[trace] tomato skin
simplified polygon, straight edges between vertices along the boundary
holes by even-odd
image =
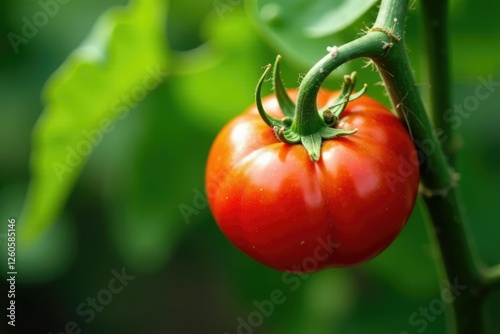
[[[300,144],[292,145],[280,142],[271,128],[262,121],[254,105],[228,123],[217,136],[209,154],[206,170],[206,188],[211,210],[221,230],[231,242],[255,260],[281,271],[312,272],[326,268],[351,266],[373,258],[390,244],[400,232],[411,214],[418,190],[419,174],[417,155],[410,136],[397,117],[375,100],[364,96],[348,104],[335,128],[358,129],[355,134],[323,141],[320,160],[316,162],[310,159],[304,147]],[[271,116],[283,117],[274,94],[263,99],[264,108]],[[317,107],[322,107],[332,97],[339,93],[322,90],[318,96]],[[288,90],[292,99],[296,100],[297,90]]]

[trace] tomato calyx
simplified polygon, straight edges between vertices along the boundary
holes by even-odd
[[[341,91],[339,95],[327,103],[325,107],[318,110],[316,103],[301,103],[301,94],[299,93],[297,105],[292,101],[283,85],[279,69],[279,63],[282,56],[277,56],[273,73],[273,83],[277,101],[283,113],[284,117],[280,119],[270,116],[264,109],[261,97],[261,91],[263,83],[272,65],[268,64],[257,85],[255,97],[258,111],[264,122],[272,128],[277,138],[284,143],[293,144],[302,144],[310,156],[311,160],[316,161],[320,160],[322,141],[342,136],[350,135],[355,133],[357,129],[348,130],[335,128],[335,125],[339,122],[341,115],[348,103],[360,97],[366,91],[366,85],[358,92],[353,94],[354,87],[356,82],[356,71],[349,75],[345,75]]]

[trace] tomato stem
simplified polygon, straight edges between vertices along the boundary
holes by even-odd
[[[318,161],[321,156],[321,146],[324,139],[330,139],[355,133],[357,129],[348,130],[331,128],[339,121],[342,112],[345,108],[347,103],[361,96],[366,89],[366,84],[357,94],[352,94],[356,81],[356,73],[344,76],[344,83],[341,91],[338,97],[332,101],[333,105],[330,105],[320,111],[317,110],[316,101],[312,104],[296,106],[288,95],[282,83],[279,68],[279,62],[282,56],[277,56],[273,73],[273,80],[278,102],[285,116],[281,121],[271,116],[264,110],[261,97],[261,88],[266,76],[270,69],[271,65],[267,65],[265,70],[258,83],[256,90],[256,104],[258,111],[264,122],[272,128],[275,134],[280,141],[290,144],[296,144],[301,143],[306,150],[313,161]]]
[[[303,79],[299,88],[296,110],[305,115],[294,116],[294,124],[303,133],[309,132],[316,127],[316,123],[308,124],[306,120],[316,112],[316,99],[323,82],[330,73],[343,63],[358,57],[368,57],[378,68],[387,89],[391,101],[401,120],[405,122],[419,151],[420,160],[421,180],[426,192],[425,201],[432,221],[433,233],[437,242],[443,262],[446,281],[468,287],[451,304],[454,314],[450,327],[454,333],[465,334],[471,333],[480,334],[484,332],[481,305],[487,293],[500,287],[500,266],[484,269],[478,264],[476,253],[471,244],[461,202],[456,187],[456,177],[451,169],[441,143],[438,139],[422,102],[410,65],[404,40],[404,28],[409,0],[382,0],[375,24],[365,35],[342,46],[329,49],[329,53],[313,66]],[[438,25],[427,31],[427,35],[440,34],[427,44],[432,49],[429,57],[435,58],[434,69],[444,66],[443,72],[436,71],[431,77],[432,87],[440,87],[432,95],[432,105],[434,110],[444,112],[449,106],[449,76],[446,43],[446,34],[444,30],[447,1],[436,4],[430,0],[425,0],[423,6],[427,21],[441,21]],[[336,122],[336,116],[332,109],[323,110],[322,116],[325,123]],[[446,152],[450,155],[453,140],[444,142]],[[443,121],[440,114],[436,112],[434,117],[438,127]],[[311,136],[304,145],[314,146],[317,140]],[[424,151],[418,143],[424,143],[431,148]],[[448,123],[440,127],[449,135]],[[445,99],[438,101],[441,94],[445,94]],[[439,32],[434,29],[444,29]]]
[[[471,245],[467,224],[462,213],[463,207],[457,192],[455,175],[449,165],[446,157],[421,100],[406,51],[403,34],[404,24],[408,1],[382,0],[380,13],[375,24],[380,30],[387,31],[397,36],[400,40],[393,40],[391,49],[382,58],[372,59],[379,68],[393,105],[398,112],[408,124],[421,157],[421,174],[423,186],[429,189],[429,196],[424,197],[431,219],[434,233],[444,265],[445,281],[452,282],[456,280],[468,288],[451,304],[455,316],[447,318],[454,319],[449,327],[456,333],[474,333],[481,334],[484,330],[480,305],[486,292],[480,280],[480,272],[476,254]],[[429,142],[433,150],[424,151],[418,143]]]

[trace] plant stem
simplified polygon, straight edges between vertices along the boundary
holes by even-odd
[[[455,333],[469,333],[482,334],[483,326],[481,307],[482,295],[480,277],[469,240],[460,202],[456,192],[454,176],[447,161],[440,142],[437,137],[424,108],[410,67],[402,32],[408,1],[382,0],[380,14],[375,25],[389,31],[395,17],[398,21],[398,26],[394,29],[402,40],[394,42],[394,46],[385,57],[374,60],[379,69],[394,106],[406,119],[421,157],[421,181],[428,190],[425,200],[429,211],[448,281],[453,285],[456,280],[458,284],[468,287],[452,303],[455,315],[454,325],[451,329]],[[433,107],[437,112],[449,105],[449,80],[437,78],[433,73],[433,90],[438,86],[438,90],[433,92]],[[445,68],[448,67],[446,54],[437,58],[432,66]],[[437,100],[437,94],[446,94],[443,102]],[[441,113],[436,112],[437,119],[441,120]],[[445,70],[441,75],[447,75],[449,71]],[[447,124],[445,132],[450,130]],[[445,36],[438,37],[438,41]],[[444,11],[447,6],[442,6]]]
[[[425,46],[425,51],[428,67],[429,82],[431,87],[430,94],[430,110],[433,120],[435,128],[443,133],[442,147],[449,160],[450,164],[454,165],[454,155],[458,149],[459,143],[458,135],[453,129],[450,122],[446,121],[443,116],[446,111],[451,109],[450,84],[450,74],[448,38],[448,1],[444,0],[440,1],[426,0],[422,0],[423,25]]]
[[[424,24],[424,29],[429,77],[431,87],[430,96],[430,106],[435,128],[443,134],[442,147],[448,158],[449,163],[453,166],[455,162],[454,156],[459,147],[460,140],[459,136],[444,116],[445,111],[451,110],[449,53],[448,32],[448,11],[449,5],[447,0],[437,1],[423,0],[421,1]],[[477,284],[476,289],[477,295],[484,295],[496,289],[500,289],[500,265],[491,268],[487,268],[478,273],[475,257],[475,253],[471,253],[463,267],[469,267],[468,272],[463,273],[463,276],[472,275],[469,279]],[[453,249],[454,244],[447,245],[446,239],[456,240],[463,238],[462,244],[468,245],[465,233],[459,233],[451,238],[444,233],[439,233],[440,224],[436,228],[436,232],[440,244],[449,249]],[[439,208],[445,212],[443,204],[431,199],[427,200],[428,207],[436,207],[436,212]],[[481,314],[471,314],[468,320],[477,318],[478,324],[481,320]],[[462,230],[467,231],[462,221]],[[447,196],[455,196],[455,192]],[[460,211],[460,206],[455,209]]]
[[[329,54],[325,56],[311,68],[302,80],[299,89],[299,94],[297,100],[297,109],[306,109],[316,105],[316,99],[321,86],[323,82],[329,75],[332,71],[342,64],[350,60],[362,57],[376,58],[382,56],[385,52],[382,48],[383,42],[390,42],[386,34],[379,32],[378,33],[363,36],[346,44],[339,46],[335,57]]]
[[[446,20],[447,3],[435,4],[427,0],[424,5],[427,12],[438,11],[428,15],[432,26],[427,27],[427,36],[438,30],[427,44],[431,50],[431,60],[432,105],[434,121],[444,134],[442,142],[438,137],[425,110],[409,63],[404,40],[404,26],[409,0],[382,0],[378,16],[373,28],[364,36],[338,48],[335,56],[328,55],[321,59],[307,74],[300,85],[297,106],[315,105],[316,97],[322,83],[333,70],[343,63],[358,57],[369,57],[378,67],[394,107],[401,119],[405,121],[419,153],[420,173],[426,201],[444,270],[439,270],[446,282],[456,289],[448,287],[456,295],[451,304],[454,314],[454,321],[449,325],[451,333],[464,334],[480,334],[484,332],[482,314],[482,298],[492,289],[500,287],[500,266],[480,271],[470,240],[456,188],[456,178],[448,163],[442,144],[446,147],[448,154],[452,154],[454,139],[450,125],[443,120],[442,113],[450,107]]]
[[[444,269],[439,272],[444,275],[443,280],[456,288],[447,288],[456,294],[452,302],[449,298],[454,313],[454,320],[449,326],[451,333],[464,334],[480,334],[484,332],[482,317],[482,303],[484,295],[491,289],[500,286],[500,267],[495,267],[480,273],[474,253],[468,238],[467,227],[463,217],[461,204],[457,194],[455,176],[449,165],[441,143],[436,134],[422,102],[409,62],[404,41],[404,28],[408,5],[408,0],[382,0],[375,25],[366,35],[338,48],[337,57],[328,55],[319,61],[308,73],[300,85],[297,105],[304,104],[315,105],[316,97],[323,81],[333,70],[346,61],[362,56],[369,57],[377,65],[394,107],[401,119],[405,121],[419,153],[421,182],[425,189],[424,193],[434,232]],[[438,56],[431,63],[432,72],[431,80],[433,88],[432,103],[435,121],[451,139],[451,127],[442,119],[442,114],[449,106],[449,78],[446,36],[446,30],[440,32],[429,44]],[[446,15],[447,4],[434,4],[428,0],[426,4],[428,10],[439,7],[439,12],[431,15],[431,22],[439,20]],[[434,29],[445,29],[446,21],[435,23]],[[450,155],[453,139],[444,141]],[[439,100],[443,94],[445,100]]]
[[[371,36],[367,35],[342,46],[338,48],[334,46],[329,49],[329,53],[314,66],[306,75],[303,79],[299,88],[299,92],[293,122],[290,129],[285,131],[282,136],[288,142],[295,142],[298,138],[313,161],[318,161],[321,156],[321,147],[323,139],[329,139],[343,135],[347,135],[351,134],[355,131],[336,129],[331,129],[319,115],[316,105],[317,96],[322,83],[331,72],[341,64],[355,58],[362,57],[379,57],[383,55],[385,51],[382,47],[383,43],[387,43],[389,39],[384,33],[379,32]],[[343,85],[349,85],[351,93],[355,80],[355,76],[351,76]],[[277,135],[280,139],[282,135]],[[345,98],[349,99],[349,95]]]
[[[457,196],[456,189],[450,189],[445,196],[438,195],[424,198],[431,218],[434,233],[440,252],[446,275],[443,279],[447,280],[452,285],[457,284],[465,287],[453,302],[455,320],[452,327],[450,323],[451,333],[474,334],[480,334],[484,332],[481,307],[482,299],[484,293],[476,263],[468,238],[468,230],[463,219],[461,204]]]
[[[419,94],[406,51],[403,32],[408,0],[382,0],[380,11],[373,29],[390,32],[400,40],[392,40],[392,46],[383,57],[373,58],[378,67],[385,84],[393,105],[402,120],[406,121],[417,148],[421,151],[422,180],[426,188],[436,190],[448,189],[453,187],[453,177],[441,148],[439,142],[430,122]],[[425,142],[425,152],[422,151]]]

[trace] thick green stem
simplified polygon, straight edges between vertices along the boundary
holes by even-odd
[[[431,218],[434,237],[441,255],[441,260],[447,275],[443,278],[450,282],[456,281],[465,287],[453,302],[454,318],[454,323],[450,324],[449,333],[466,334],[480,334],[484,332],[482,314],[482,300],[486,289],[482,286],[474,255],[467,236],[468,230],[463,219],[461,204],[454,189],[450,189],[446,194],[424,197]]]
[[[467,287],[465,291],[453,301],[452,305],[455,315],[454,328],[453,333],[471,333],[479,334],[483,332],[483,327],[481,307],[482,295],[479,271],[475,259],[475,254],[472,250],[463,216],[460,202],[456,193],[455,179],[442,148],[424,108],[410,67],[403,36],[404,19],[406,14],[407,1],[383,0],[381,6],[382,15],[377,20],[376,25],[387,31],[397,18],[396,36],[402,40],[396,41],[385,57],[374,60],[378,66],[394,106],[407,122],[421,159],[421,176],[422,184],[427,188],[425,200],[431,217],[433,227],[448,281],[453,282],[457,280],[459,284]],[[447,85],[439,88],[441,92],[449,90],[449,84],[448,80],[439,81],[435,79],[437,83]],[[446,56],[439,59],[446,62],[443,66],[448,66]],[[442,104],[436,105],[436,100],[433,104],[434,108],[441,108]]]
[[[421,4],[422,8],[423,26],[425,46],[425,51],[428,67],[428,80],[431,87],[430,94],[430,110],[433,120],[435,128],[443,133],[442,147],[452,166],[454,161],[453,157],[459,147],[459,139],[450,122],[446,121],[443,116],[446,111],[451,109],[450,84],[450,72],[448,38],[448,1],[444,0],[440,1],[426,0],[422,0]]]
[[[417,86],[410,67],[403,41],[397,43],[395,42],[392,48],[385,57],[374,60],[378,67],[394,107],[397,111],[403,121],[408,125],[410,133],[418,149],[421,160],[421,174],[423,184],[428,188],[435,191],[452,188],[453,184],[453,178],[439,144],[438,140],[426,115],[424,107],[419,95]]]
[[[463,334],[483,334],[482,307],[483,298],[488,291],[500,285],[500,268],[495,268],[480,272],[468,235],[461,204],[456,191],[456,178],[448,163],[446,156],[423,105],[409,62],[404,41],[404,27],[408,6],[408,0],[382,0],[378,17],[374,26],[366,35],[336,49],[334,54],[326,56],[315,65],[304,78],[299,89],[297,106],[305,109],[316,104],[316,97],[322,83],[333,70],[346,61],[359,57],[369,57],[378,67],[393,105],[400,117],[407,125],[419,153],[421,179],[424,189],[425,200],[432,222],[432,226],[444,269],[439,272],[447,274],[442,278],[452,285],[459,285],[462,289],[453,301],[449,300],[455,315],[448,318],[455,320],[449,326],[452,333]],[[449,105],[449,78],[436,78],[433,73],[432,82],[434,91],[432,107],[435,112],[435,122],[449,135],[451,131],[440,116]],[[447,46],[443,49],[439,49],[440,54],[432,65],[433,68],[445,67],[440,76],[448,76]],[[439,42],[446,38],[446,31],[431,43],[437,50]],[[437,20],[446,13],[440,12],[432,20]],[[445,101],[438,101],[439,94],[445,94]],[[446,11],[446,5],[438,5],[441,11]],[[433,6],[428,0],[428,6]]]

